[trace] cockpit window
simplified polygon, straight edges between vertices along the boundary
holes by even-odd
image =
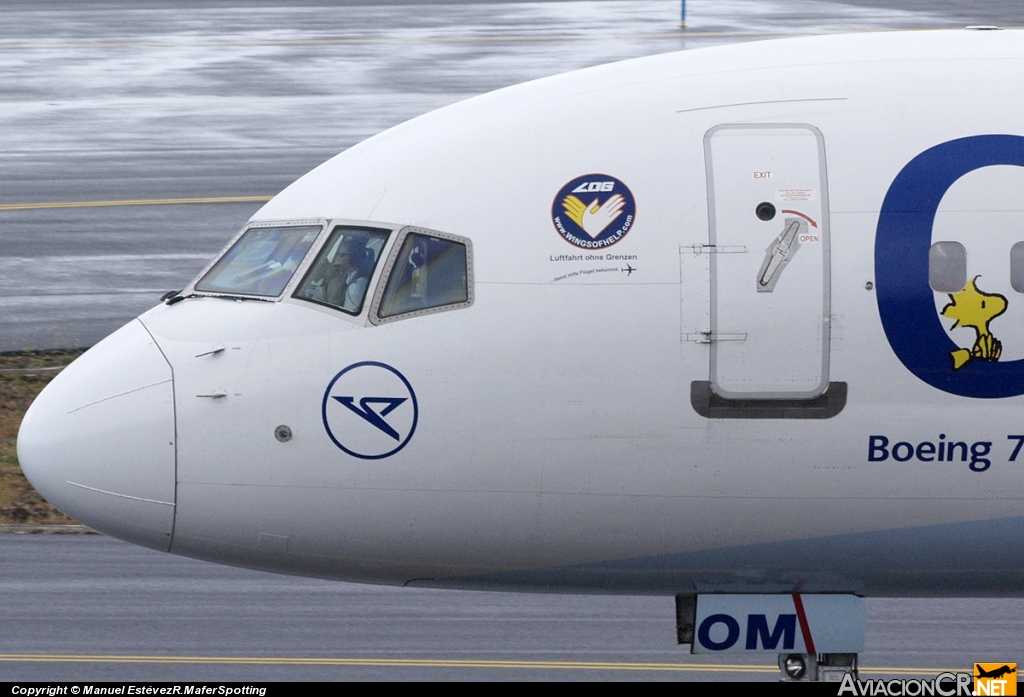
[[[294,295],[299,298],[325,305],[357,316],[362,309],[368,285],[389,234],[387,230],[346,226],[339,226],[334,229]]]
[[[195,291],[273,297],[280,295],[322,229],[320,226],[295,226],[291,227],[253,227],[246,231],[195,286]]]
[[[467,246],[456,241],[423,234],[411,233],[406,236],[393,266],[377,312],[381,319],[436,308],[468,303],[470,299]]]

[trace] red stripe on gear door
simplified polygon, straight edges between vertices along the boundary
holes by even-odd
[[[801,598],[799,594],[794,593],[792,596],[807,653],[810,654],[816,654],[816,653],[809,625]]]

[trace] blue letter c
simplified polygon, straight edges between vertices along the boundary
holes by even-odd
[[[882,204],[875,240],[875,276],[879,313],[886,336],[894,352],[907,369],[926,383],[951,394],[982,398],[1001,398],[1024,394],[1024,360],[1002,362],[974,360],[954,372],[949,352],[959,348],[949,337],[936,312],[934,296],[928,282],[928,257],[934,220],[941,199],[954,182],[969,172],[985,167],[999,165],[1024,166],[1024,137],[1009,135],[980,135],[949,141],[928,149],[909,162],[893,181]]]

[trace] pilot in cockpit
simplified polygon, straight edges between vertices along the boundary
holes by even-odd
[[[367,260],[367,248],[355,238],[346,238],[339,247],[331,264],[333,272],[327,283],[326,296],[327,302],[348,312],[357,312],[361,306],[369,280],[369,267],[373,260]]]
[[[328,253],[321,256],[314,265],[312,271],[299,292],[299,296],[335,307],[350,313],[358,313],[361,308],[376,257],[373,251],[366,246],[366,241],[357,235],[348,234],[337,243],[332,257],[329,252],[332,245],[328,244],[325,249]]]

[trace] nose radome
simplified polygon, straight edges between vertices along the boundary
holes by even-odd
[[[136,319],[96,345],[67,367],[40,393],[25,415],[17,438],[18,459],[27,478],[40,494],[67,515],[99,531],[138,544],[165,551],[169,549],[174,518],[175,486],[175,429],[172,372],[170,366],[142,323]]]

